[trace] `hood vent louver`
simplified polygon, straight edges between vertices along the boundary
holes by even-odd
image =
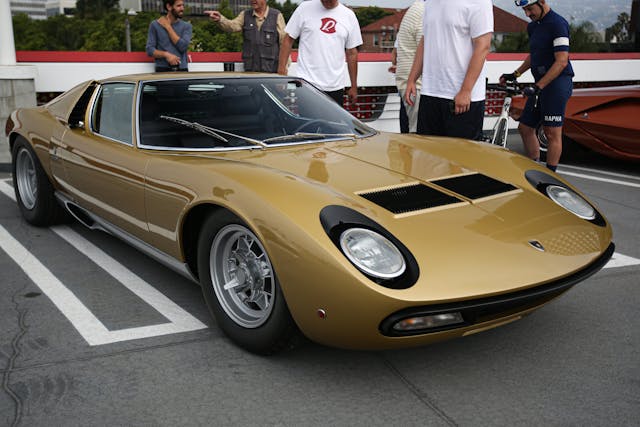
[[[400,214],[422,210],[440,206],[464,202],[459,199],[422,184],[417,183],[411,185],[360,193],[359,195],[395,214]]]
[[[505,193],[518,189],[510,184],[499,181],[482,174],[469,174],[439,180],[431,181],[434,184],[473,200]]]
[[[510,184],[502,182],[481,174],[474,173],[430,181],[430,183],[444,190],[442,190],[417,182],[391,187],[368,190],[356,193],[360,196],[397,215],[415,214],[417,212],[440,207],[451,207],[457,204],[465,204],[476,200],[507,193],[518,190],[518,188]],[[444,189],[461,197],[457,197],[446,193]]]

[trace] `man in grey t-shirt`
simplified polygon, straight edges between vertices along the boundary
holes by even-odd
[[[192,36],[192,27],[190,23],[185,22],[181,20],[184,10],[184,0],[164,0],[164,6],[167,13],[150,24],[149,29],[146,50],[147,54],[155,59],[155,72],[170,71],[188,71],[188,65],[187,52]]]

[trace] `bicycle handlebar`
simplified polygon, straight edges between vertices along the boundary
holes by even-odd
[[[500,91],[505,92],[510,96],[522,94],[526,96],[530,96],[534,94],[534,88],[531,86],[522,87],[521,85],[516,82],[507,81],[505,85],[497,84],[487,84],[486,87],[487,89]]]

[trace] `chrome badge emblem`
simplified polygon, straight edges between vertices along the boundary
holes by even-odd
[[[545,248],[544,247],[539,241],[535,240],[529,240],[528,243],[535,249],[540,251],[545,252]]]

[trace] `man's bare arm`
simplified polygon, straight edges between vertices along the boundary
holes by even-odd
[[[473,39],[473,52],[460,90],[454,99],[455,105],[455,113],[460,114],[468,111],[471,103],[471,92],[479,77],[490,49],[492,34],[494,33],[489,32]]]

